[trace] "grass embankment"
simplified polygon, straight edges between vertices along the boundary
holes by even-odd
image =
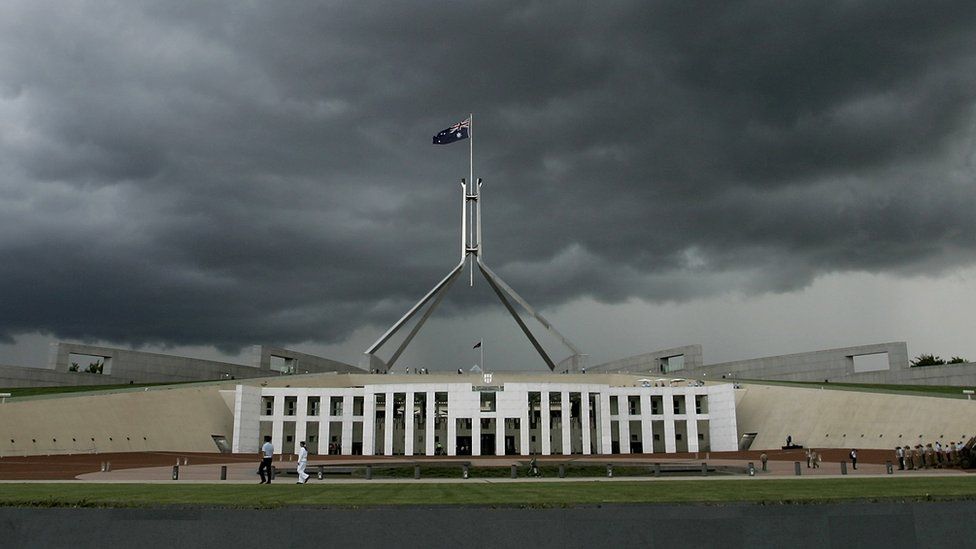
[[[147,387],[156,387],[168,385],[178,385],[198,382],[169,382],[165,383],[119,384],[97,385],[69,386],[45,387],[32,387],[0,388],[0,393],[10,393],[12,398],[17,397],[51,395],[67,393],[87,392],[142,388]]]
[[[804,387],[821,387],[825,389],[846,390],[884,393],[901,394],[918,394],[922,396],[950,397],[955,398],[966,398],[966,395],[962,393],[963,389],[971,389],[973,387],[928,385],[874,384],[870,383],[824,382],[775,381],[767,380],[743,380],[743,383],[748,383]]]
[[[327,507],[358,507],[404,505],[458,505],[555,507],[583,505],[648,503],[728,503],[733,502],[808,503],[867,500],[976,499],[976,477],[926,478],[684,480],[645,482],[562,482],[487,483],[483,482],[434,484],[422,483],[330,484],[326,482],[298,486],[289,482],[269,486],[214,484],[5,484],[0,491],[0,506],[97,507],[199,506],[237,508],[271,508],[291,506]]]

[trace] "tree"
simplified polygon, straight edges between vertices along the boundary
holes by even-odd
[[[79,370],[79,364],[76,362],[72,362],[70,367],[69,367],[68,371],[73,372],[78,372]]]
[[[922,354],[911,361],[911,367],[916,367],[938,365],[942,365],[946,364],[945,360],[944,360],[939,357],[932,354]]]
[[[969,361],[968,359],[961,357],[957,356],[953,356],[948,362],[948,364],[957,364],[968,363]]]

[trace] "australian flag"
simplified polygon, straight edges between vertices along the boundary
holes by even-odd
[[[433,137],[433,144],[448,144],[459,140],[468,138],[469,136],[470,119],[466,119],[440,132]]]

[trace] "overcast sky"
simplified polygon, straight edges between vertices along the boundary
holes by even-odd
[[[485,261],[597,362],[678,345],[701,342],[708,362],[894,340],[909,341],[909,352],[976,357],[973,316],[976,309],[976,2],[648,2],[221,2],[58,2],[6,0],[0,11],[0,363],[42,365],[50,341],[73,340],[232,359],[252,344],[279,344],[351,362],[458,261],[459,178],[467,174],[468,142],[433,147],[430,136],[474,112],[475,171],[484,181]],[[401,363],[448,370],[480,359],[470,345],[484,337],[488,367],[534,370],[545,368],[482,281],[472,289],[459,283]]]

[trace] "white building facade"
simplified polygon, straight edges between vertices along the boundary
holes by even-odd
[[[264,436],[270,436],[278,453],[296,453],[299,441],[306,441],[311,454],[435,456],[638,454],[737,450],[737,440],[734,392],[731,384],[651,384],[644,380],[629,387],[597,382],[576,382],[582,375],[566,382],[517,381],[517,376],[506,376],[505,382],[494,384],[490,373],[474,382],[428,382],[422,377],[377,376],[377,382],[347,387],[266,387],[238,385],[235,391],[233,452],[256,452]]]

